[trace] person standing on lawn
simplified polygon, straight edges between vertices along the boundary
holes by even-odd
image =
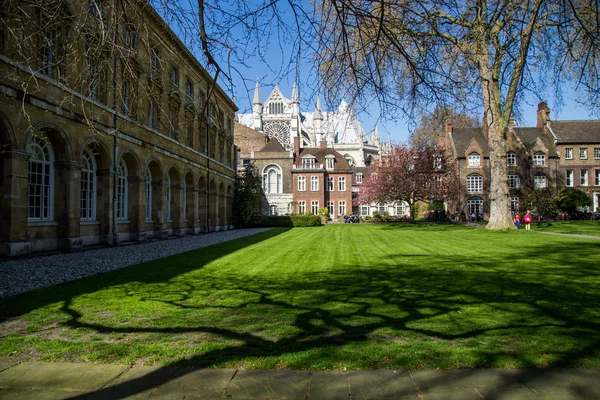
[[[532,221],[531,211],[529,210],[527,210],[527,212],[523,219],[523,222],[524,220],[526,230],[530,230],[530,225]]]
[[[514,222],[514,223],[516,227],[516,229],[519,229],[520,219],[520,217],[518,213],[515,213]]]

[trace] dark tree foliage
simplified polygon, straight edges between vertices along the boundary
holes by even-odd
[[[236,177],[233,204],[233,218],[235,226],[246,226],[250,221],[255,212],[255,210],[259,203],[260,197],[261,181],[253,167],[249,165]]]
[[[563,188],[559,194],[560,198],[558,206],[562,210],[572,214],[576,212],[578,207],[588,206],[592,206],[592,199],[583,191],[579,189],[575,188]]]

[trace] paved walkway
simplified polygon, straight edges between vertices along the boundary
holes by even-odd
[[[569,234],[553,232],[537,231],[540,233],[544,234],[561,236],[585,239],[593,239],[600,240],[600,236],[591,235],[577,234]]]
[[[42,363],[16,363],[0,362],[0,399],[70,399],[74,400],[93,399],[132,399],[139,398],[162,399],[262,399],[319,400],[357,399],[474,400],[521,400],[536,399],[559,400],[600,400],[600,370],[570,369],[471,369],[440,371],[424,370],[406,371],[380,370],[358,371],[315,371],[259,370],[253,371],[229,369],[192,369],[169,367],[152,367],[88,364]]]

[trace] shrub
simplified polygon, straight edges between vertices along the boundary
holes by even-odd
[[[297,227],[318,226],[322,225],[320,216],[310,215],[296,215],[294,216],[255,216],[248,224],[249,227]]]
[[[326,216],[329,220],[330,216],[330,213],[328,208],[324,207],[320,208],[319,208],[318,212],[320,216]]]

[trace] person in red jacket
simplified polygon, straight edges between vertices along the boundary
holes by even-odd
[[[520,219],[520,217],[518,213],[516,213],[514,219],[514,223],[516,227],[516,229],[519,229]]]
[[[532,221],[531,211],[529,209],[523,219],[523,220],[525,224],[526,230],[530,230],[530,225]]]

